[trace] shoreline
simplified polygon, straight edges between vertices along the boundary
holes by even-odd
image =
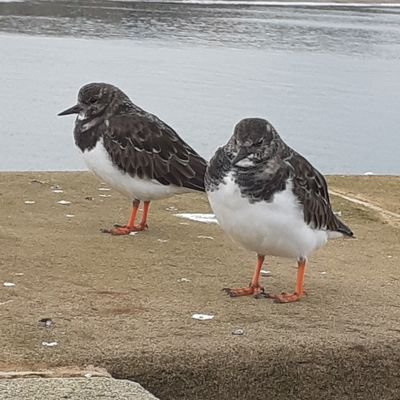
[[[330,1],[322,0],[308,1],[286,0],[257,0],[253,1],[239,0],[173,0],[164,1],[150,0],[142,3],[152,3],[173,4],[180,5],[178,4],[197,5],[214,5],[219,6],[228,5],[237,6],[241,5],[250,6],[269,6],[273,7],[277,6],[294,7],[330,7],[334,8],[339,7],[366,8],[376,7],[383,8],[400,8],[400,2],[397,0],[388,1],[364,0],[359,1],[349,0],[344,0]]]
[[[152,0],[142,1],[122,1],[126,3],[136,3],[173,4],[178,5],[182,4],[191,5],[214,5],[218,6],[223,5],[227,5],[264,6],[274,6],[303,7],[342,7],[367,8],[371,7],[390,8],[400,8],[400,1],[398,0],[381,1],[377,0],[338,0],[334,1],[318,0],[310,1],[288,0],[255,0],[251,1],[247,0],[164,0]],[[24,0],[0,0],[0,4],[15,3],[24,3],[28,1]],[[101,8],[109,8],[107,7],[101,6]]]

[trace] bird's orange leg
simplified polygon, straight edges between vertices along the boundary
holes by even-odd
[[[264,256],[258,255],[256,267],[251,281],[249,287],[239,288],[225,288],[223,289],[229,296],[234,297],[253,295],[256,297],[265,296],[264,289],[260,284],[259,278],[261,269],[264,261]]]
[[[150,203],[150,201],[144,201],[143,211],[142,212],[141,219],[138,225],[134,226],[133,229],[135,231],[142,231],[148,228],[147,221],[147,217],[149,209]]]
[[[269,298],[273,298],[276,303],[289,303],[298,301],[304,294],[303,285],[306,262],[306,258],[298,260],[297,276],[295,290],[293,294],[282,293],[281,295],[268,295]]]
[[[136,200],[133,201],[132,209],[128,222],[128,223],[126,226],[126,228],[130,229],[134,226],[138,209],[140,204],[140,201]]]
[[[135,221],[140,203],[140,200],[134,200],[132,204],[132,210],[127,225],[115,225],[115,227],[111,229],[103,229],[102,232],[105,233],[109,233],[113,235],[127,235],[131,232],[136,231],[141,229],[136,229],[135,222]]]

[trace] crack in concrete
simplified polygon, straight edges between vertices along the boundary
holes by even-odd
[[[358,197],[353,197],[346,194],[342,192],[335,190],[330,190],[330,194],[335,196],[340,197],[355,204],[357,204],[369,209],[375,211],[380,214],[383,219],[392,225],[398,226],[400,223],[400,214],[388,210],[370,202],[365,199]]]

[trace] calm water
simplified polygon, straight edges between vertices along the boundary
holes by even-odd
[[[400,174],[400,10],[379,8],[275,7],[255,5],[212,5],[103,1],[37,1],[33,2],[0,2],[0,170],[62,170],[85,169],[72,140],[73,117],[56,118],[58,112],[74,104],[78,87],[90,81],[107,81],[123,88],[138,105],[156,114],[170,124],[205,157],[209,157],[218,145],[226,142],[236,121],[248,116],[261,116],[270,120],[288,143],[306,156],[324,173],[361,173],[366,172]]]

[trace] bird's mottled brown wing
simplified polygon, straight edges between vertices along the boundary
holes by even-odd
[[[204,192],[204,176],[206,168],[206,161],[181,139],[175,131],[156,117],[148,113],[138,114],[140,113],[112,117],[109,121],[107,130],[103,137],[105,147],[111,156],[112,160],[120,169],[125,171],[133,177],[153,179],[165,185],[174,185]]]
[[[292,151],[290,156],[285,160],[292,170],[293,190],[296,195],[303,206],[304,210],[304,218],[306,223],[316,228],[326,229],[332,231],[336,231],[348,236],[353,236],[353,232],[335,216],[331,207],[329,195],[326,181],[323,175],[317,170],[303,157],[296,152]]]

